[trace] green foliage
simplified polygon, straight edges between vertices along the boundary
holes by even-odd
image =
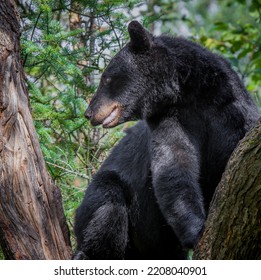
[[[111,148],[123,135],[123,125],[112,130],[104,130],[100,128],[91,128],[88,122],[83,117],[89,99],[96,89],[100,74],[106,66],[111,57],[122,47],[128,38],[127,29],[127,23],[134,18],[139,20],[152,31],[159,33],[165,32],[187,36],[199,42],[214,51],[227,57],[244,80],[248,89],[253,95],[260,107],[261,103],[260,80],[261,71],[260,28],[261,0],[227,0],[223,1],[189,0],[185,1],[153,0],[141,1],[133,0],[127,1],[119,0],[115,1],[105,0],[101,1],[87,0],[31,0],[29,5],[20,4],[23,25],[22,40],[22,57],[26,73],[34,121],[38,133],[41,146],[49,171],[56,183],[62,189],[65,211],[69,224],[72,224],[75,210],[83,198],[83,192],[91,177],[97,170]]]
[[[244,10],[244,11],[248,15],[246,21],[245,16],[234,22],[216,21],[212,25],[207,35],[202,28],[200,34],[200,42],[210,49],[223,54],[223,55],[229,59],[232,64],[244,80],[248,90],[250,91],[258,104],[261,105],[261,93],[260,89],[261,83],[261,49],[260,45],[261,39],[260,25],[261,21],[261,14],[252,8],[256,7],[257,1],[252,1],[247,5],[243,6],[237,2],[237,8],[234,1],[233,7]],[[244,4],[245,4],[245,1],[237,1]],[[232,3],[228,3],[229,6]]]
[[[123,134],[122,127],[107,132],[100,128],[92,129],[83,116],[87,106],[86,98],[90,98],[95,89],[100,73],[107,64],[113,52],[119,49],[123,43],[126,33],[124,22],[128,20],[126,16],[118,11],[124,7],[124,1],[67,1],[33,0],[30,6],[24,7],[22,15],[23,31],[21,39],[23,64],[27,75],[27,82],[34,121],[39,137],[41,147],[50,173],[55,181],[62,191],[64,202],[65,211],[69,224],[73,223],[74,211],[82,199],[84,190],[92,175],[100,165],[109,150]],[[135,1],[131,1],[128,6],[134,5]]]

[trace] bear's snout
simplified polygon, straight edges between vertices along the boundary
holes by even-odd
[[[102,124],[103,128],[108,128],[113,127],[119,124],[121,113],[121,104],[115,101],[110,100],[106,98],[101,98],[103,99],[99,99],[99,102],[95,102],[91,101],[87,109],[84,114],[84,115],[91,123],[91,125],[96,126]]]
[[[85,111],[84,115],[89,121],[92,117],[92,111],[89,105],[86,111]]]

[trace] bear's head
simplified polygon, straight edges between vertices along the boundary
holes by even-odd
[[[127,121],[141,119],[146,117],[146,110],[149,110],[148,99],[154,98],[151,93],[155,91],[155,87],[160,85],[161,76],[162,70],[161,71],[162,58],[165,54],[164,48],[155,44],[153,36],[136,21],[132,21],[128,26],[128,30],[130,37],[130,42],[122,49],[118,52],[116,56],[112,59],[102,75],[99,86],[90,103],[85,113],[86,118],[90,119],[92,125],[97,125],[102,124],[105,128],[113,127],[119,124]]]

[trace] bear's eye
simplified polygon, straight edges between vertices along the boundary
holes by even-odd
[[[103,79],[103,83],[106,85],[109,85],[111,82],[112,78],[110,77],[106,77]]]

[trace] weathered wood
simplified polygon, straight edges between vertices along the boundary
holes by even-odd
[[[0,242],[6,258],[11,259],[69,259],[71,252],[69,234],[62,207],[61,197],[59,189],[55,186],[47,172],[29,107],[29,100],[27,91],[24,81],[24,74],[20,58],[20,28],[19,19],[13,0],[0,1],[0,214]]]
[[[239,144],[235,150],[229,162],[215,193],[210,209],[209,215],[205,225],[205,230],[201,239],[194,253],[193,259],[261,259],[261,118],[256,125],[245,137]]]

